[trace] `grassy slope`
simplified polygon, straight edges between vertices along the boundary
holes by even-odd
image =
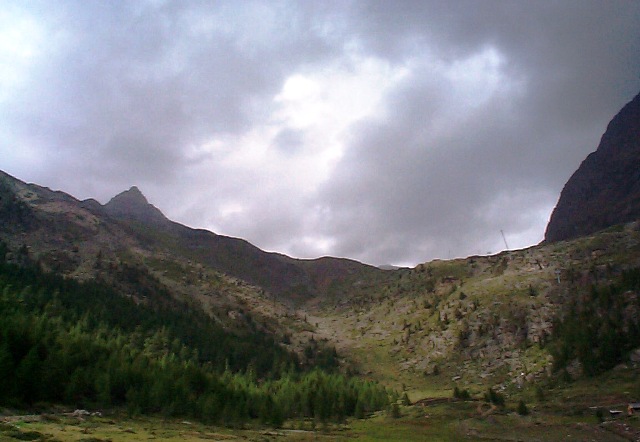
[[[542,328],[551,329],[551,322],[569,293],[568,278],[584,279],[582,289],[588,289],[596,273],[605,278],[605,267],[617,269],[637,266],[640,261],[640,234],[633,225],[574,241],[540,246],[493,256],[427,263],[410,270],[397,271],[397,280],[353,301],[349,305],[325,304],[311,316],[310,322],[317,324],[319,334],[337,343],[338,349],[357,362],[364,374],[396,388],[404,384],[414,391],[412,399],[429,396],[440,396],[455,384],[481,392],[486,386],[499,385],[510,391],[519,390],[525,383],[535,383],[544,379],[551,360],[548,349],[536,343]],[[517,343],[518,326],[523,323],[528,325],[528,336]],[[460,345],[460,333],[466,322],[471,336],[464,345]],[[483,333],[480,328],[494,322],[493,329]],[[436,282],[431,293],[428,288],[428,280]],[[521,375],[530,375],[528,382]],[[501,340],[498,349],[495,340]],[[435,365],[439,374],[433,374]]]
[[[314,426],[310,421],[289,422],[283,429],[273,430],[256,425],[240,429],[232,429],[208,426],[192,422],[151,417],[131,419],[123,415],[79,418],[69,416],[53,415],[42,417],[25,417],[0,424],[0,441],[31,440],[66,441],[104,441],[123,442],[149,440],[180,441],[225,440],[264,441],[268,440],[285,441],[351,440],[366,441],[437,441],[484,440],[533,442],[538,441],[604,441],[619,442],[637,439],[640,435],[640,421],[637,417],[608,420],[601,425],[593,414],[571,415],[564,413],[541,411],[525,416],[506,411],[480,416],[478,402],[456,402],[427,407],[401,407],[401,418],[395,419],[383,412],[365,420],[353,420],[341,425]]]
[[[403,419],[395,420],[385,416],[352,423],[349,435],[334,432],[326,437],[367,440],[438,440],[456,440],[481,436],[511,440],[517,433],[522,440],[550,440],[565,431],[580,441],[582,434],[598,430],[590,406],[621,407],[626,401],[640,399],[638,370],[618,370],[593,379],[562,386],[544,384],[545,401],[537,402],[535,384],[545,379],[544,368],[550,363],[547,350],[531,343],[516,347],[507,341],[497,357],[490,357],[492,336],[477,337],[476,348],[485,349],[485,354],[474,356],[468,346],[461,350],[454,345],[464,319],[476,326],[495,317],[517,323],[514,312],[526,311],[525,319],[540,322],[553,316],[555,306],[566,296],[566,280],[573,274],[585,279],[587,285],[594,274],[606,274],[605,267],[637,266],[640,262],[640,236],[634,225],[585,238],[487,257],[427,263],[410,270],[405,269],[387,273],[374,283],[364,276],[356,275],[330,287],[329,298],[320,304],[310,303],[296,314],[274,302],[257,287],[253,287],[203,268],[195,259],[184,258],[173,262],[161,261],[156,253],[136,248],[134,254],[123,258],[146,263],[155,275],[181,297],[194,297],[202,302],[230,328],[243,317],[229,312],[249,311],[266,327],[277,327],[276,334],[292,332],[294,344],[298,335],[323,337],[335,343],[341,353],[356,362],[365,376],[378,380],[399,391],[405,385],[411,401],[426,397],[448,397],[456,383],[478,397],[488,385],[502,385],[509,395],[508,405],[512,410],[521,396],[534,412],[528,419],[503,414],[481,419],[474,405],[448,404],[431,407],[422,415],[421,409],[405,409]],[[166,423],[152,419],[145,431],[143,421],[119,421],[106,439],[130,441],[133,434],[151,435]],[[513,381],[521,371],[538,376],[531,382],[524,382],[521,388]],[[94,257],[99,249],[82,243],[78,252]],[[318,434],[290,433],[288,439],[308,440]],[[122,429],[137,425],[135,433],[116,433]],[[259,432],[250,432],[249,439],[262,437]],[[84,212],[79,215],[87,223],[92,220]],[[187,433],[176,423],[172,431]],[[598,440],[605,440],[611,432],[607,430]],[[623,421],[637,428],[637,420]],[[118,253],[106,248],[108,258]],[[557,283],[556,269],[560,271],[561,284]],[[536,296],[530,296],[529,287],[535,288]],[[439,374],[433,375],[434,366],[439,367]],[[550,429],[540,430],[537,422]],[[164,244],[170,250],[176,244]],[[442,321],[442,314],[446,314],[448,321]],[[434,281],[433,293],[428,285]]]

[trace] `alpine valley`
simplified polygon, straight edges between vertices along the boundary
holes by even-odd
[[[261,250],[247,242],[169,221],[135,186],[103,205],[29,183],[0,171],[0,405],[4,407],[0,440],[335,440],[640,440],[640,422],[634,412],[640,398],[640,237],[637,160],[640,149],[639,95],[613,119],[599,146],[567,183],[541,245],[492,255],[423,263],[414,268],[382,269],[346,259],[326,257],[307,261]]]

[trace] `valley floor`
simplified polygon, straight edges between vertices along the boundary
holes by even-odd
[[[67,414],[50,414],[0,417],[0,441],[31,440],[44,441],[121,442],[154,440],[192,442],[204,440],[231,441],[423,441],[521,441],[525,442],[546,441],[604,441],[619,442],[640,440],[640,416],[610,418],[608,411],[604,416],[604,422],[600,423],[594,412],[583,406],[578,407],[574,398],[569,397],[570,407],[556,408],[559,402],[553,401],[539,406],[527,416],[521,416],[508,408],[501,410],[491,409],[480,401],[447,401],[428,406],[413,405],[400,407],[400,418],[394,418],[388,413],[383,412],[362,420],[353,419],[343,424],[316,424],[311,421],[288,421],[283,429],[271,429],[249,425],[241,429],[214,427],[188,421],[153,417],[130,418],[120,414],[80,417]],[[569,391],[558,392],[565,397]]]

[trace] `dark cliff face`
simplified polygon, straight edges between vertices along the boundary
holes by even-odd
[[[596,151],[587,157],[565,185],[557,205],[553,212],[545,234],[545,241],[552,242],[570,239],[590,234],[611,226],[640,219],[640,93],[620,111],[609,124]]]

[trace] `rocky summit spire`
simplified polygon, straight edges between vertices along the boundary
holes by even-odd
[[[609,124],[596,151],[590,154],[582,163],[563,188],[559,201],[553,212],[545,234],[545,241],[552,242],[570,239],[590,234],[614,225],[634,221],[640,218],[640,94],[639,94],[618,113]]]
[[[149,203],[146,198],[136,186],[132,186],[130,189],[119,194],[112,198],[104,207],[108,214],[114,218],[131,220],[135,220],[147,224],[163,225],[170,222],[159,209]]]

